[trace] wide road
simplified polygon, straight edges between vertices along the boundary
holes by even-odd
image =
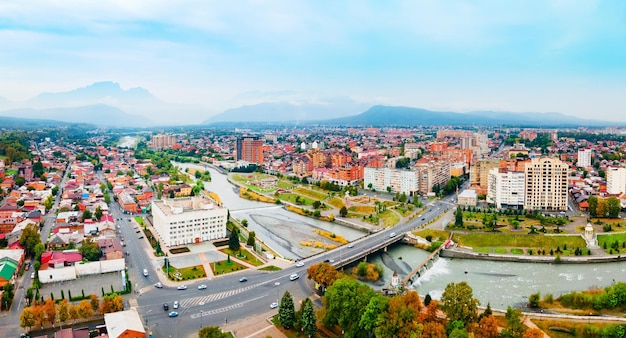
[[[279,301],[285,291],[290,291],[296,303],[296,309],[299,309],[298,302],[313,294],[312,283],[306,279],[306,267],[327,260],[334,262],[360,253],[366,248],[370,248],[391,236],[392,232],[399,236],[434,219],[454,206],[454,196],[452,195],[441,200],[429,201],[425,206],[426,210],[422,214],[411,221],[364,237],[354,242],[352,248],[345,245],[331,251],[316,255],[302,260],[304,266],[296,267],[295,263],[289,268],[275,272],[248,270],[209,279],[202,279],[189,284],[187,290],[178,290],[174,287],[166,287],[159,289],[152,286],[145,286],[148,279],[150,283],[157,282],[151,278],[153,271],[143,284],[145,288],[138,298],[138,310],[155,337],[187,337],[203,326],[219,326],[230,320],[241,319],[254,314],[267,313],[276,313],[278,309],[270,309],[270,304]],[[295,281],[290,281],[289,276],[297,272],[301,277]],[[172,310],[172,305],[175,300],[180,303],[180,309]],[[170,311],[178,311],[178,317],[167,317]],[[209,287],[204,290],[198,290],[197,285],[205,284]],[[238,282],[243,275],[248,278],[248,282]],[[168,304],[169,310],[165,311],[163,307],[164,302]],[[127,227],[123,232],[128,233]]]

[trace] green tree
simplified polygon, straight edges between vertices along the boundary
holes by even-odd
[[[597,196],[593,195],[589,197],[587,201],[589,205],[589,208],[588,208],[590,216],[592,217],[596,217],[597,215],[597,210],[598,200]]]
[[[82,217],[83,221],[87,219],[91,219],[92,218],[92,214],[90,210],[86,209],[85,210],[82,215]]]
[[[359,324],[359,328],[367,332],[369,337],[379,325],[379,316],[385,312],[388,308],[389,298],[381,294],[376,294],[371,298],[364,311],[360,319]]]
[[[246,244],[251,247],[254,248],[255,244],[255,239],[256,235],[254,231],[250,231],[252,232],[249,232],[248,237]]]
[[[7,311],[10,307],[12,303],[14,296],[14,285],[10,283],[8,283],[4,285],[3,290],[4,291],[2,295],[1,301],[2,309]]]
[[[240,250],[240,245],[238,233],[238,229],[235,227],[233,227],[229,237],[229,249],[234,252]]]
[[[317,330],[316,321],[316,317],[312,302],[309,298],[305,298],[304,301],[302,315],[302,328],[304,332],[307,337],[311,337],[315,336]]]
[[[21,176],[18,176],[15,180],[14,182],[16,186],[20,187],[24,185],[25,183],[25,178]]]
[[[529,297],[529,306],[533,308],[538,308],[539,306],[540,298],[540,294],[538,291],[537,293],[531,294]]]
[[[248,220],[244,218],[243,220],[242,218],[241,224],[242,226],[247,227],[249,223],[248,224]]]
[[[613,218],[617,218],[621,209],[621,207],[619,199],[615,197],[610,197],[607,199],[608,211],[608,217]]]
[[[466,324],[466,325],[475,322],[477,318],[477,308],[479,304],[479,301],[473,297],[473,290],[465,281],[458,283],[449,283],[446,287],[441,297],[441,306],[447,317],[451,321],[459,320]]]
[[[463,227],[463,211],[461,207],[459,206],[458,205],[455,214],[455,226],[458,227]]]
[[[90,261],[97,261],[102,257],[102,253],[99,248],[97,243],[93,242],[90,238],[86,238],[82,243],[78,250],[79,250],[84,258]]]
[[[343,207],[341,208],[339,213],[341,217],[346,217],[348,215],[348,211],[346,207],[345,206],[341,206]]]
[[[41,243],[41,240],[38,227],[36,224],[28,224],[24,229],[20,237],[19,243],[23,246],[25,250],[27,255],[32,256],[34,253],[34,249],[36,245]]]
[[[295,318],[295,311],[294,302],[292,297],[288,290],[286,291],[281,299],[278,311],[279,319],[282,326],[287,329],[291,329],[293,327]]]
[[[200,338],[226,338],[230,337],[230,335],[226,333],[223,332],[219,327],[215,326],[208,326],[210,327],[205,327],[199,330],[198,334]]]
[[[95,219],[99,221],[101,218],[103,214],[103,212],[100,206],[97,206],[94,214],[95,218]]]
[[[327,290],[323,300],[326,311],[323,321],[325,326],[333,326],[337,325],[343,329],[346,337],[363,337],[365,333],[359,329],[359,322],[370,300],[375,294],[374,290],[354,279],[346,278],[342,278],[335,281]]]
[[[517,309],[514,309],[509,306],[505,316],[507,325],[507,329],[503,330],[502,334],[501,336],[509,338],[521,338],[524,333],[525,328],[521,320],[521,310]]]

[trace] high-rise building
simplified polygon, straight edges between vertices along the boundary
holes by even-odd
[[[205,197],[195,196],[196,197],[158,200],[153,200],[152,205],[154,228],[164,245],[168,247],[202,242],[226,237],[226,227],[228,211],[226,208],[219,206]]]
[[[606,169],[607,191],[608,194],[618,194],[626,192],[626,168],[622,167],[609,167]]]
[[[494,168],[499,168],[499,160],[481,159],[474,163],[470,168],[470,183],[474,188],[478,194],[486,194],[488,187],[488,181],[489,171]]]
[[[418,182],[418,175],[417,171],[401,169],[365,167],[364,170],[364,187],[369,188],[371,183],[371,188],[377,191],[386,191],[389,186],[392,192],[397,192],[404,193],[409,196],[413,195],[417,192],[419,187]]]
[[[580,167],[589,167],[591,166],[591,162],[592,150],[590,149],[579,149],[578,151],[578,155],[577,166]]]
[[[415,167],[418,173],[418,190],[420,194],[425,195],[431,192],[435,185],[442,187],[451,179],[450,164],[446,161],[432,161],[425,163],[419,163],[415,165]]]
[[[520,209],[524,206],[525,194],[525,172],[520,172],[510,171],[505,168],[492,168],[489,172],[489,180],[487,198],[487,203],[495,204],[497,208],[509,208]]]
[[[152,136],[150,141],[148,145],[153,149],[160,149],[172,147],[173,145],[177,143],[177,140],[175,136],[166,134],[158,134]]]
[[[524,208],[527,210],[549,210],[566,211],[568,204],[567,182],[568,174],[568,165],[555,158],[533,158],[525,167],[525,197]]]
[[[244,161],[259,164],[263,164],[264,159],[263,156],[263,141],[260,137],[256,136],[245,136],[243,137],[238,137],[236,141],[236,155],[237,161]]]

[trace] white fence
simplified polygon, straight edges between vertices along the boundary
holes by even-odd
[[[77,263],[73,266],[59,268],[55,269],[51,268],[39,271],[39,278],[42,283],[50,283],[71,280],[73,280],[80,276],[122,271],[125,269],[125,260],[123,258],[111,260],[82,263]]]

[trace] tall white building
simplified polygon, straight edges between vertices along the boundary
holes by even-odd
[[[207,198],[199,196],[194,197],[158,200],[153,200],[152,205],[152,209],[154,228],[164,245],[168,247],[202,242],[226,237],[226,227],[228,210],[217,205]]]
[[[607,191],[608,194],[618,194],[626,192],[626,168],[622,167],[609,167],[606,169]]]
[[[591,162],[592,150],[590,149],[579,149],[578,151],[578,155],[577,166],[580,167],[589,167],[591,166]]]
[[[510,208],[521,208],[524,206],[525,188],[525,172],[520,172],[510,171],[505,168],[492,168],[489,172],[488,187],[487,202],[496,205],[497,208],[509,207]]]
[[[525,164],[525,194],[524,209],[529,210],[551,210],[566,211],[568,204],[567,181],[568,173],[569,169],[567,164],[555,158],[533,158],[530,162]]]
[[[417,171],[408,170],[402,169],[382,168],[364,167],[364,187],[368,188],[370,184],[372,184],[372,188],[378,191],[386,191],[389,186],[392,192],[397,192],[404,193],[409,196],[414,195],[418,190],[419,186],[418,175]]]

